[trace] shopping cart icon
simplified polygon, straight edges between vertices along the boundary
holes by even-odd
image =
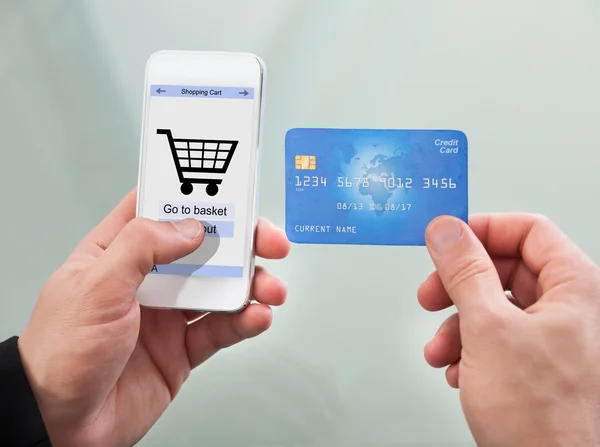
[[[205,179],[204,174],[225,174],[239,141],[223,140],[189,139],[178,139],[173,137],[170,129],[157,129],[157,134],[166,135],[168,140],[181,186],[180,189],[183,195],[189,195],[193,190],[193,183],[206,184],[206,193],[210,196],[215,196],[219,191],[218,185],[222,183],[222,179],[210,177]]]

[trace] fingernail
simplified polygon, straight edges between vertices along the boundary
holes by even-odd
[[[203,225],[195,219],[183,219],[185,220],[173,221],[172,223],[179,233],[185,237],[190,239],[194,239],[198,237],[203,229]]]
[[[433,223],[428,232],[429,246],[435,251],[440,254],[452,247],[462,239],[462,228],[457,218],[443,218],[438,221]]]

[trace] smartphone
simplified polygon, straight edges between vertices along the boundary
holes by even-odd
[[[155,265],[138,290],[138,302],[147,307],[216,312],[234,312],[242,310],[250,301],[250,288],[254,272],[254,238],[257,219],[257,182],[260,160],[260,143],[264,85],[266,73],[264,62],[254,54],[181,51],[161,51],[149,56],[146,67],[137,203],[137,216],[160,221],[172,221],[191,217],[203,222],[206,237],[197,251],[168,265]]]

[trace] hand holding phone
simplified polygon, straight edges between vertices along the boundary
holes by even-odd
[[[171,221],[192,217],[204,222],[205,239],[200,248],[193,253],[169,265],[155,265],[139,289],[138,301],[148,307],[230,312],[242,310],[250,301],[250,286],[254,271],[254,235],[256,224],[257,190],[262,102],[265,67],[259,58],[250,54],[165,51],[153,54],[147,63],[138,191],[138,216],[160,221]]]
[[[168,311],[139,306],[135,293],[154,262],[165,262],[191,253],[200,246],[203,237],[193,219],[187,219],[177,226],[136,217],[136,192],[132,191],[104,220],[87,235],[43,287],[30,320],[18,340],[18,351],[37,404],[52,445],[105,446],[136,444],[170,404],[192,370],[222,349],[259,335],[269,328],[273,317],[269,306],[283,305],[286,294],[285,286],[277,279],[258,266],[252,285],[254,302],[238,313],[211,313],[201,316],[194,312]],[[264,219],[259,219],[256,232],[256,256],[269,259],[283,259],[289,251],[289,244],[283,232]],[[7,438],[3,436],[1,445],[12,445],[10,432],[30,435],[32,424],[12,424]],[[4,398],[0,405],[11,412],[11,401]],[[19,386],[24,384],[19,375]]]

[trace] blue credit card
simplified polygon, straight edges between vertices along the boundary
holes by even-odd
[[[320,244],[389,245],[423,245],[426,226],[438,215],[453,215],[467,222],[468,216],[468,170],[467,137],[463,132],[454,130],[385,130],[297,128],[287,131],[285,145],[286,185],[286,232],[290,241],[297,243]]]

